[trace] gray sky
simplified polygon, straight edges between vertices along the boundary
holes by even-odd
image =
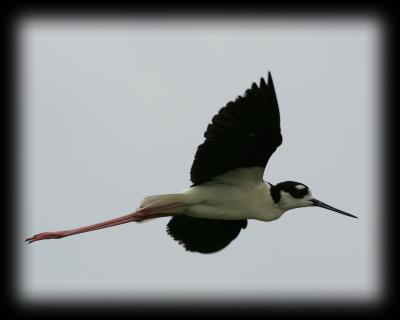
[[[20,195],[21,216],[16,242],[19,255],[19,296],[24,302],[80,300],[102,298],[133,301],[139,297],[155,296],[188,298],[209,297],[261,297],[268,301],[279,299],[319,299],[326,302],[336,298],[370,301],[380,295],[380,228],[382,212],[378,210],[378,126],[380,103],[379,79],[382,66],[380,61],[381,25],[374,19],[313,19],[208,20],[160,21],[134,18],[125,20],[45,20],[37,18],[21,19],[18,30],[20,81],[18,95],[21,110],[22,176]],[[63,239],[25,245],[21,240],[35,233],[60,230],[95,223],[133,211],[144,196],[181,191],[190,185],[189,172],[196,149],[211,118],[221,107],[241,94],[254,82],[271,70],[280,107],[283,144],[271,158],[264,178],[272,183],[288,180],[300,181],[309,186],[316,198],[361,217],[356,220],[318,208],[293,209],[274,222],[249,221],[249,225],[227,248],[216,254],[206,255],[187,252],[165,233],[167,218],[140,224],[129,224]]]

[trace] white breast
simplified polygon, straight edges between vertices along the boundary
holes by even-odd
[[[262,179],[263,168],[254,167],[252,168],[244,168],[233,170],[223,175],[218,176],[211,181],[201,185],[192,187],[185,191],[189,205],[187,207],[187,214],[194,217],[230,220],[253,219],[268,221],[279,218],[283,212],[273,201],[270,195],[269,188],[269,184],[265,183]]]

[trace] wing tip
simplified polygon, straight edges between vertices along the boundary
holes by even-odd
[[[273,83],[272,76],[270,71],[268,71],[268,84],[269,86],[273,86]]]
[[[260,83],[260,87],[273,87],[273,83],[272,76],[270,71],[268,71],[267,82],[265,81],[264,77],[261,77]]]
[[[264,77],[261,77],[260,84],[260,88],[266,88],[267,86],[266,82],[265,81]]]

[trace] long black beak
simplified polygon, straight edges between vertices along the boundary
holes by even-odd
[[[312,202],[314,206],[322,207],[323,208],[340,213],[347,216],[355,218],[359,218],[358,217],[340,210],[328,205],[321,201],[315,199],[311,199]]]

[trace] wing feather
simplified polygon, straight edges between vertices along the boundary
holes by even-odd
[[[239,96],[234,102],[230,101],[213,117],[204,134],[205,140],[197,149],[190,174],[194,186],[209,181],[214,177],[238,168],[259,166],[265,168],[272,154],[282,142],[279,109],[271,74],[268,74],[268,85],[262,77],[259,86],[254,82],[250,89],[246,90],[244,96]]]
[[[221,220],[191,217],[186,215],[179,215],[172,218],[167,225],[167,233],[177,241],[184,246],[186,250],[194,252],[207,253],[214,253],[224,248],[238,236],[242,228],[246,228],[247,224],[247,220]]]

